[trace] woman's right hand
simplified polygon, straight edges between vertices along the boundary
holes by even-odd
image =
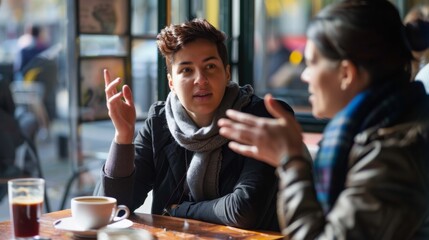
[[[226,111],[227,118],[220,119],[218,122],[220,129],[219,133],[223,136],[231,140],[229,147],[237,153],[263,161],[275,167],[279,166],[282,159],[287,156],[294,156],[303,155],[304,151],[304,145],[302,139],[302,131],[299,124],[289,112],[285,111],[281,105],[270,95],[266,95],[264,100],[267,109],[274,118],[269,118],[259,117],[249,114],[233,110]]]
[[[135,106],[133,101],[132,92],[129,86],[124,84],[122,87],[122,91],[117,91],[118,87],[122,81],[120,78],[118,78],[111,80],[109,73],[105,68],[104,73],[105,87],[106,103],[108,110],[108,114],[111,119],[113,124],[115,128],[115,142],[118,144],[131,144],[133,141],[135,128],[136,114]]]

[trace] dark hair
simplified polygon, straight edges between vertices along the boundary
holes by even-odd
[[[414,21],[410,22],[406,24],[406,30],[407,36],[410,42],[411,49],[415,51],[422,51],[428,48],[429,48],[429,22],[421,19],[417,19]]]
[[[41,30],[39,26],[34,25],[34,26],[31,27],[31,35],[36,38],[39,37],[40,33]]]
[[[381,81],[388,81],[394,79],[398,81],[409,81],[411,74],[411,62],[413,58],[409,44],[405,32],[405,28],[396,7],[387,0],[345,0],[330,5],[322,10],[311,22],[307,32],[307,37],[314,42],[321,54],[332,60],[342,60],[346,59],[351,61],[359,67],[368,71],[372,84],[377,84]]]
[[[161,53],[166,59],[167,71],[171,74],[171,63],[173,62],[174,54],[180,50],[181,50],[183,46],[198,39],[205,39],[214,43],[217,47],[218,53],[223,63],[225,68],[229,63],[227,51],[224,41],[227,39],[224,33],[218,30],[205,19],[194,19],[194,20],[183,23],[179,25],[175,25],[171,24],[163,29],[161,31],[157,36],[157,41],[158,47]]]

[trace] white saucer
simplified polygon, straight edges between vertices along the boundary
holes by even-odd
[[[75,235],[81,237],[87,238],[91,238],[96,237],[98,229],[80,229],[71,217],[67,217],[69,218],[63,218],[58,220],[53,223],[55,228],[57,229],[74,232],[72,233]],[[106,228],[113,229],[130,228],[133,224],[133,222],[127,219],[124,219],[117,222],[107,225]]]

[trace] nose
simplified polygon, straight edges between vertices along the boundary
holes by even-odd
[[[203,71],[199,70],[200,71],[196,71],[195,82],[197,84],[201,84],[203,85],[208,84],[208,79],[206,75],[205,75]]]
[[[306,68],[305,66],[305,68],[301,74],[301,76],[300,76],[302,81],[308,83],[309,83],[310,77],[309,71],[307,66]]]

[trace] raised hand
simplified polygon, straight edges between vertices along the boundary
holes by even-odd
[[[277,167],[280,163],[281,159],[286,156],[302,155],[304,150],[301,127],[291,114],[283,109],[283,107],[269,94],[263,99],[268,110],[275,118],[273,119],[259,117],[229,109],[226,113],[229,119],[222,118],[218,122],[221,135],[231,140],[229,147],[237,153],[250,157],[261,160],[273,166]]]
[[[119,77],[112,81],[110,77],[109,73],[107,69],[105,69],[104,72],[105,88],[106,102],[108,110],[108,114],[111,119],[113,124],[115,128],[115,142],[119,144],[129,144],[133,142],[135,126],[136,116],[136,112],[130,87],[127,85],[122,85],[122,91],[118,91],[117,88],[122,81]]]

